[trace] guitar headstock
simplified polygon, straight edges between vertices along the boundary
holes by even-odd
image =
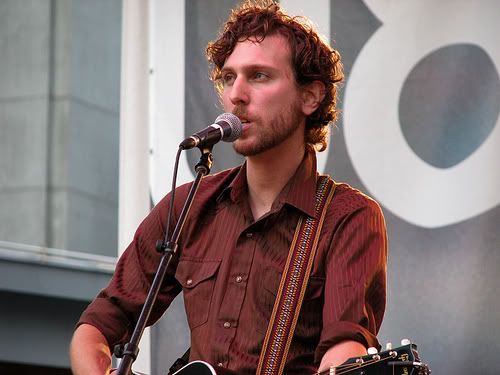
[[[389,374],[398,375],[428,375],[431,371],[428,366],[420,361],[416,345],[407,340],[403,339],[400,347],[393,349],[388,345],[387,349],[378,353],[375,348],[370,348],[366,356],[351,358],[342,364],[334,369],[321,373],[324,374],[330,374],[339,375],[343,374],[354,375],[385,375]]]

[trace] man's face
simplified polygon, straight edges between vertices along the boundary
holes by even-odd
[[[226,61],[221,72],[223,86],[222,99],[226,111],[235,113],[243,121],[243,132],[241,137],[233,143],[235,151],[245,156],[253,156],[268,150],[280,144],[291,135],[303,137],[305,120],[305,116],[302,110],[300,91],[296,83],[291,64],[290,50],[284,37],[276,35],[266,37],[261,43],[250,40],[238,43]]]

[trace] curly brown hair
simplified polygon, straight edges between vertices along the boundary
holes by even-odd
[[[291,63],[297,84],[303,86],[315,81],[321,81],[325,87],[325,95],[317,110],[307,117],[306,121],[305,136],[305,142],[320,151],[326,150],[329,131],[329,125],[337,119],[338,113],[336,106],[338,84],[342,81],[344,76],[339,53],[327,44],[314,29],[310,21],[303,17],[287,15],[277,2],[267,0],[253,1],[247,0],[232,11],[230,17],[223,26],[219,38],[208,44],[206,53],[211,67],[210,77],[219,93],[222,93],[221,71],[226,60],[233,51],[237,43],[251,38],[261,42],[266,36],[278,34],[287,38],[291,53]]]

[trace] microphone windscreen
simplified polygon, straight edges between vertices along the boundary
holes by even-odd
[[[230,131],[228,132],[224,131],[224,136],[222,140],[226,142],[233,142],[241,136],[242,130],[242,124],[240,119],[235,115],[231,113],[223,113],[216,118],[215,123],[220,124],[220,122],[227,123],[225,124],[229,125]]]

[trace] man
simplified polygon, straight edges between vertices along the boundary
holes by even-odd
[[[343,78],[339,54],[325,43],[305,21],[289,17],[276,4],[258,5],[247,2],[232,13],[218,40],[208,45],[207,53],[213,68],[212,75],[226,111],[236,113],[243,122],[243,134],[234,144],[234,149],[247,158],[243,166],[207,177],[203,180],[179,242],[179,254],[167,276],[149,322],[154,324],[178,293],[183,291],[191,338],[191,360],[200,359],[245,375],[255,373],[281,277],[299,217],[314,215],[317,174],[314,148],[325,150],[329,124],[336,118],[336,85]],[[386,257],[386,237],[384,220],[379,206],[372,200],[346,184],[338,184],[327,210],[303,303],[287,358],[284,374],[306,374],[338,365],[351,357],[366,354],[366,347],[378,345],[376,337],[385,309]],[[83,313],[71,345],[72,368],[76,374],[106,373],[110,366],[110,347],[128,340],[145,298],[160,257],[155,250],[156,241],[162,238],[170,197],[166,196],[139,227],[133,241],[120,260],[110,284]],[[185,184],[176,192],[174,220],[178,216],[189,187]]]

